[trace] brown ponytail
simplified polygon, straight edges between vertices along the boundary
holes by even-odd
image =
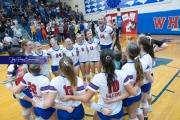
[[[69,57],[65,56],[62,58],[61,59],[59,63],[60,68],[63,74],[66,76],[67,80],[69,80],[71,85],[75,91],[77,88],[77,78],[76,74],[74,70],[73,63],[72,59]]]
[[[130,59],[133,60],[134,60],[135,64],[135,68],[137,73],[137,76],[139,80],[143,80],[144,76],[144,75],[141,63],[139,57],[136,56],[139,56],[140,52],[140,47],[136,44],[138,43],[132,42],[131,42],[127,45],[126,50],[128,54]]]

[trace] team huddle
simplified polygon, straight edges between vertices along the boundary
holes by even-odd
[[[151,93],[150,95],[151,86],[154,80],[152,68],[155,63],[154,60],[155,58],[154,53],[163,49],[164,43],[154,40],[147,33],[140,34],[136,42],[129,42],[124,53],[118,51],[117,54],[113,51],[115,43],[115,36],[113,28],[106,26],[104,17],[100,16],[98,20],[100,26],[96,29],[99,39],[95,38],[89,30],[85,31],[84,36],[80,34],[76,34],[76,42],[73,46],[71,39],[67,38],[65,41],[65,46],[59,45],[56,38],[50,38],[50,49],[46,51],[42,49],[42,45],[38,42],[33,43],[26,40],[22,41],[22,51],[18,48],[11,48],[8,52],[10,56],[44,56],[51,60],[51,70],[55,77],[51,79],[50,71],[48,67],[48,63],[44,64],[27,64],[29,65],[21,64],[16,65],[14,64],[9,64],[7,72],[7,78],[10,82],[6,82],[6,87],[13,93],[15,98],[19,101],[22,108],[22,114],[25,120],[33,119],[38,120],[46,119],[53,120],[83,120],[85,113],[82,103],[87,106],[96,111],[93,120],[119,120],[123,119],[124,112],[123,107],[126,107],[129,116],[129,120],[148,120],[148,112],[152,111],[151,106]],[[99,96],[98,103],[91,101],[96,92],[99,92]],[[79,77],[79,69],[81,70],[82,78]],[[31,115],[34,114],[35,118]],[[154,42],[156,45],[154,48]],[[15,82],[11,81],[15,80]]]

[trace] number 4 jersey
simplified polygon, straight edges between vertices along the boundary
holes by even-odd
[[[110,114],[112,115],[116,114],[121,110],[122,106],[122,101],[115,102],[110,104],[106,104],[104,103],[104,99],[110,99],[115,98],[119,96],[123,93],[124,89],[124,85],[129,83],[130,81],[126,73],[120,70],[115,70],[116,78],[113,82],[112,85],[112,87],[109,86],[107,82],[106,74],[104,73],[100,73],[94,76],[91,82],[89,83],[88,88],[89,89],[94,92],[96,92],[99,88],[99,94],[100,94],[98,102],[98,104],[102,106],[107,108],[111,108],[113,112]]]
[[[60,76],[53,78],[51,81],[49,89],[49,92],[56,92],[58,93],[59,103],[65,106],[74,106],[76,107],[80,105],[81,103],[82,102],[70,100],[66,102],[62,102],[61,99],[63,96],[68,95],[75,95],[79,93],[85,92],[85,89],[81,78],[77,77],[77,87],[76,91],[73,91],[73,88],[70,83],[65,76]]]
[[[49,88],[50,81],[49,80],[49,79],[41,74],[33,75],[30,73],[26,73],[20,83],[21,85],[26,86],[27,86],[30,92],[33,96],[34,98],[38,98],[43,101],[44,101],[44,99],[42,95],[42,93],[48,92]]]

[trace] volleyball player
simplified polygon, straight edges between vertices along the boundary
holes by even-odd
[[[27,40],[23,40],[21,44],[22,50],[22,52],[24,52],[26,56],[32,56],[33,54],[33,43],[31,41]]]
[[[50,57],[52,59],[51,66],[52,74],[53,72],[54,76],[56,76],[60,75],[59,64],[60,59],[63,57],[63,51],[62,53],[63,46],[62,45],[58,45],[58,41],[57,38],[51,38],[50,40],[50,44],[51,48],[49,49],[47,53]]]
[[[79,65],[80,65],[77,55],[77,51],[75,47],[73,45],[71,39],[67,38],[68,39],[65,39],[66,48],[63,48],[63,54],[66,56],[70,57],[73,61],[74,65],[74,69],[76,73],[77,76],[79,76]]]
[[[113,119],[114,120],[118,120],[122,118],[123,116],[122,100],[109,104],[104,103],[104,99],[110,99],[115,98],[121,95],[122,95],[122,99],[123,99],[127,98],[129,94],[128,95],[125,91],[124,93],[124,84],[126,84],[130,83],[130,80],[126,73],[122,71],[116,70],[115,71],[114,59],[114,55],[112,50],[108,49],[104,49],[101,53],[100,57],[103,67],[104,72],[95,75],[91,82],[89,83],[88,88],[89,89],[84,96],[65,96],[63,99],[69,100],[68,99],[76,100],[84,102],[89,102],[90,100],[98,89],[99,89],[99,93],[100,95],[99,97],[98,104],[104,107],[108,108],[112,110],[112,113],[109,115],[105,115],[100,112],[97,112],[97,113],[101,120],[109,120]],[[135,87],[137,92],[139,87],[136,83]],[[131,85],[126,85],[131,88]],[[133,90],[135,89],[131,89],[129,90]]]
[[[101,71],[100,62],[99,63],[100,59],[100,55],[98,47],[99,43],[99,40],[95,38],[93,38],[92,33],[92,32],[88,30],[88,31],[85,32],[85,38],[87,42],[85,42],[89,52],[89,56],[90,66],[92,74],[92,78],[94,77],[95,73],[95,65],[97,68],[98,73],[102,72]]]
[[[152,68],[155,56],[154,57],[153,44],[153,39],[151,39],[145,36],[140,36],[137,41],[137,42],[139,45],[141,49],[140,56],[141,59],[145,61],[146,61],[146,62],[148,65],[151,72],[152,77],[153,75]],[[154,80],[155,79],[149,80],[146,78],[144,84],[141,88],[142,92],[142,103],[144,118],[146,120],[148,119],[148,111],[149,105],[147,100],[148,98],[148,92],[150,92],[151,86],[151,84]]]
[[[29,120],[31,116],[29,115],[31,115],[31,111],[33,111],[32,108],[32,103],[31,105],[32,99],[31,101],[32,96],[27,88],[25,88],[25,89],[21,91],[17,94],[13,95],[13,96],[20,104],[22,108],[22,114],[25,120]],[[10,64],[8,67],[7,72],[8,72],[7,75],[7,80],[10,80],[15,79],[13,77],[17,78],[16,79],[15,84],[18,85],[22,79],[22,78],[26,72],[26,69],[24,69],[24,65],[23,64],[21,65]],[[20,50],[20,48],[15,48],[17,47],[13,48],[11,48],[8,52],[10,57],[11,56],[25,56],[23,52],[19,52]],[[11,83],[7,83],[6,85],[9,90],[9,85]],[[12,93],[13,91],[10,90]]]
[[[100,50],[102,50],[106,48],[108,48],[112,50],[114,49],[115,41],[116,43],[116,38],[115,34],[113,30],[110,26],[106,25],[106,20],[105,16],[101,16],[103,15],[99,16],[98,21],[99,26],[96,28],[96,31],[98,35],[98,37],[100,41]]]
[[[18,93],[26,87],[28,87],[29,90],[33,97],[33,100],[36,101],[44,101],[47,97],[47,93],[49,90],[49,86],[50,82],[49,79],[41,74],[40,74],[43,68],[43,65],[37,64],[29,64],[28,66],[28,70],[29,72],[25,74],[23,78],[20,83],[16,86],[14,85],[9,87],[14,94]],[[36,115],[36,120],[41,120],[41,118],[45,119],[54,120],[56,119],[55,113],[55,109],[50,107],[46,109],[39,108],[35,107],[34,109],[35,117]]]
[[[35,42],[33,46],[34,46],[34,51],[33,56],[45,56],[48,61],[48,55],[46,50],[42,50],[42,46],[39,42]],[[42,74],[47,77],[48,77],[49,80],[51,80],[51,77],[50,72],[48,67],[48,63],[45,63],[43,67]]]
[[[85,43],[87,42],[85,41],[84,41],[81,34],[77,33],[76,36],[76,42],[75,47],[78,52],[79,61],[80,63],[80,67],[84,83],[84,85],[85,89],[87,85],[86,80],[87,79],[88,84],[90,81],[90,69],[89,56],[87,47]]]

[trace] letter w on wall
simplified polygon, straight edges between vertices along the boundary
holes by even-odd
[[[158,29],[162,29],[164,25],[166,18],[167,17],[161,17],[163,18],[159,17],[157,18],[156,16],[154,19],[153,17],[155,28]]]

